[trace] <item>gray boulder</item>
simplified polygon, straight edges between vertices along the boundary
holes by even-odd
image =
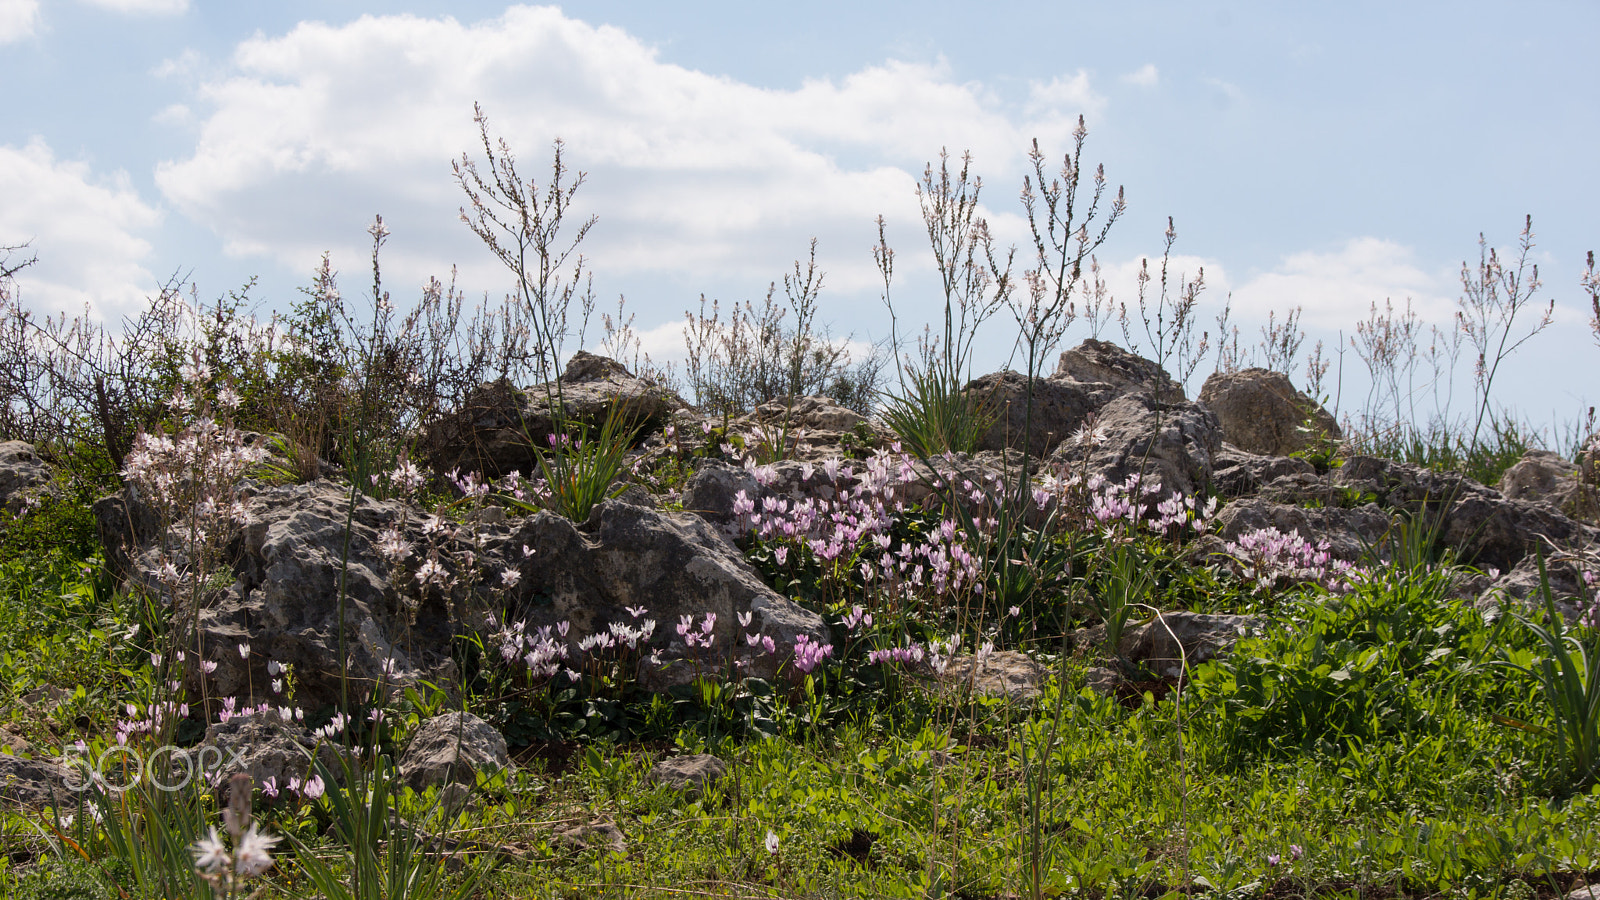
[[[733,511],[735,499],[741,491],[752,500],[758,499],[763,491],[752,470],[722,460],[708,459],[701,464],[690,478],[682,497],[683,509],[699,515],[718,528],[723,534],[732,535],[738,532],[737,517]]]
[[[1224,439],[1246,452],[1284,458],[1305,449],[1320,437],[1338,439],[1341,435],[1337,421],[1312,398],[1297,390],[1284,374],[1260,368],[1250,368],[1235,372],[1218,372],[1206,379],[1198,401],[1216,414]]]
[[[0,507],[15,513],[20,511],[30,493],[50,483],[52,476],[51,470],[38,455],[33,445],[20,441],[0,442]]]
[[[1477,594],[1477,605],[1483,609],[1505,607],[1527,614],[1538,615],[1544,608],[1537,555],[1529,555],[1508,572],[1489,571],[1495,577]],[[1585,584],[1581,574],[1581,566],[1569,560],[1546,559],[1545,574],[1557,609],[1569,623],[1575,623],[1586,617],[1596,601],[1595,589]]]
[[[161,516],[151,504],[145,501],[137,485],[127,484],[121,492],[100,498],[91,507],[97,534],[107,564],[113,574],[121,580],[134,573],[134,558],[160,535],[162,525]]]
[[[796,398],[785,397],[760,405],[744,421],[760,425],[785,428],[794,433],[823,434],[839,434],[852,431],[868,422],[865,416],[829,398],[820,396],[804,396]]]
[[[615,407],[644,435],[666,423],[672,412],[686,405],[670,391],[632,375],[618,362],[581,351],[573,356],[558,382],[521,390],[503,379],[484,385],[468,397],[459,409],[429,425],[421,441],[426,457],[441,471],[457,469],[501,476],[517,470],[527,476],[538,472],[537,450],[548,449],[548,436],[556,431],[554,410],[560,405],[568,422],[599,426]]]
[[[979,401],[986,412],[995,418],[977,448],[988,451],[1026,448],[1033,456],[1044,456],[1082,427],[1095,411],[1115,396],[1115,391],[1103,383],[1088,385],[1061,378],[1035,378],[1033,384],[1031,422],[1028,401],[1028,378],[1011,370],[984,375],[966,385],[963,392]]]
[[[1495,488],[1508,499],[1543,502],[1572,519],[1600,525],[1600,487],[1582,480],[1579,466],[1550,451],[1528,450],[1521,459],[1504,473]]]
[[[270,782],[279,789],[286,788],[291,779],[305,780],[316,773],[314,761],[319,762],[337,777],[341,771],[339,761],[342,751],[334,744],[314,739],[301,725],[287,722],[274,713],[235,717],[209,725],[200,747],[188,755],[193,765],[209,769],[223,780],[237,773],[249,774],[257,787]],[[178,776],[184,775],[179,766],[171,774]]]
[[[1316,470],[1308,461],[1292,457],[1263,455],[1248,452],[1225,442],[1213,459],[1213,484],[1223,495],[1231,497],[1245,496],[1258,492],[1266,485],[1282,477],[1316,479]]]
[[[692,616],[698,625],[708,612],[716,614],[711,647],[694,648],[705,659],[725,661],[734,653],[749,654],[744,633],[756,632],[774,639],[778,653],[751,655],[749,671],[771,677],[799,636],[824,643],[831,640],[827,626],[819,617],[770,589],[737,549],[697,515],[648,509],[610,500],[596,506],[588,521],[580,526],[546,511],[524,520],[505,540],[488,544],[489,555],[518,567],[522,578],[507,597],[511,617],[535,627],[569,622],[569,640],[607,631],[610,626],[636,624],[628,608],[646,607],[649,617],[659,623],[650,646],[669,660],[684,657],[689,649],[673,629],[683,616]],[[674,665],[664,677],[681,680],[692,675],[691,665]],[[752,615],[751,626],[742,628],[736,618],[741,612]],[[521,547],[532,552],[524,560]]]
[[[647,784],[664,786],[683,793],[689,799],[696,799],[719,783],[727,774],[728,766],[722,759],[710,754],[694,754],[685,756],[664,758],[657,762],[651,769],[646,778]]]
[[[1184,388],[1156,363],[1133,354],[1113,343],[1089,338],[1075,348],[1062,352],[1053,378],[1106,385],[1116,394],[1136,392],[1148,393],[1168,403],[1184,400]]]
[[[1258,616],[1195,613],[1187,611],[1171,611],[1129,628],[1123,633],[1118,652],[1128,660],[1142,664],[1161,676],[1173,676],[1181,673],[1185,663],[1191,667],[1227,653],[1242,638],[1259,633],[1264,621]]]
[[[1158,479],[1164,491],[1197,494],[1213,481],[1213,458],[1221,449],[1220,429],[1214,413],[1189,402],[1163,403],[1144,393],[1130,393],[1110,402],[1099,412],[1094,423],[1094,437],[1089,441],[1068,441],[1059,446],[1050,459],[1060,467],[1075,473],[1085,466],[1089,473],[1098,473],[1116,483],[1137,472],[1147,479]]]
[[[950,686],[959,689],[971,689],[977,693],[1016,700],[1028,700],[1037,698],[1042,694],[1041,686],[1048,673],[1044,667],[1025,654],[1015,651],[993,651],[981,656],[963,653],[952,658],[940,678]]]
[[[1330,473],[1330,483],[1376,496],[1380,505],[1431,521],[1444,512],[1438,540],[1457,551],[1463,562],[1509,570],[1541,544],[1582,549],[1600,540],[1600,531],[1570,518],[1543,503],[1510,499],[1493,490],[1455,473],[1437,473],[1409,463],[1356,455]]]
[[[1333,507],[1306,508],[1252,496],[1230,502],[1216,516],[1214,532],[1225,541],[1236,541],[1241,535],[1272,527],[1285,534],[1296,533],[1311,544],[1327,541],[1329,554],[1334,558],[1354,563],[1363,561],[1369,547],[1381,553],[1384,540],[1392,525],[1391,517],[1373,503],[1352,509]]]
[[[0,801],[30,808],[53,806],[60,809],[76,805],[80,797],[76,790],[88,785],[89,771],[83,764],[63,765],[59,759],[34,749],[25,741],[7,734],[5,744],[0,750]]]
[[[432,786],[456,783],[471,785],[475,783],[476,773],[497,771],[511,767],[506,739],[492,725],[467,712],[454,712],[436,716],[423,723],[411,740],[399,763],[400,776],[413,788],[420,791]]]
[[[249,501],[250,520],[232,545],[234,583],[203,600],[198,618],[205,657],[216,664],[215,671],[202,676],[193,653],[189,658],[189,680],[210,679],[207,696],[245,698],[241,706],[269,697],[268,661],[294,666],[298,702],[307,709],[339,703],[341,671],[357,686],[404,685],[448,669],[450,640],[456,629],[447,597],[435,589],[419,590],[407,570],[399,570],[379,553],[380,531],[394,527],[419,549],[428,543],[421,531],[423,516],[400,502],[358,497],[350,521],[348,570],[342,572],[350,489],[324,480],[263,490]],[[153,583],[154,554],[147,552],[141,560],[147,582]],[[344,587],[344,654],[340,653],[341,582]],[[236,650],[240,644],[250,644],[250,656],[243,660]],[[407,588],[404,595],[390,583],[395,579]],[[192,611],[181,607],[176,615],[186,618]]]

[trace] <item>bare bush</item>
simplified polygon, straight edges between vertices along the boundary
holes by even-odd
[[[149,299],[145,309],[113,330],[90,313],[41,317],[24,307],[9,278],[0,286],[0,434],[33,443],[49,457],[105,462],[99,469],[119,471],[138,434],[160,429],[187,367],[200,366],[209,374],[203,387],[213,395],[225,388],[239,397],[235,418],[241,428],[285,435],[283,447],[302,476],[316,476],[324,459],[344,466],[354,463],[358,431],[364,447],[386,454],[402,451],[420,424],[491,377],[517,374],[526,361],[526,328],[514,308],[478,310],[466,321],[461,293],[432,279],[411,311],[396,313],[382,283],[380,251],[387,232],[380,217],[373,227],[371,313],[359,316],[346,306],[329,261],[325,256],[302,300],[285,316],[257,319],[250,285],[203,304],[194,287],[175,278]]]
[[[592,274],[585,271],[585,258],[576,250],[598,219],[593,215],[563,234],[574,199],[586,176],[565,166],[563,141],[554,141],[551,177],[542,190],[534,179],[522,180],[512,150],[503,138],[491,140],[487,116],[477,103],[474,107],[486,164],[482,170],[467,153],[452,164],[454,175],[471,205],[460,210],[460,217],[515,277],[516,298],[531,330],[530,356],[534,375],[544,384],[558,384],[565,342],[572,332],[569,316],[573,302],[578,301],[581,320],[577,329],[581,334],[594,308]]]
[[[688,387],[703,411],[734,416],[776,399],[812,395],[824,395],[865,415],[870,413],[880,380],[883,360],[875,351],[862,359],[853,359],[847,341],[835,340],[816,323],[817,305],[825,274],[816,265],[816,242],[814,238],[804,268],[797,260],[791,273],[783,275],[784,302],[777,301],[777,282],[771,284],[760,306],[748,301],[731,304],[725,319],[719,301],[701,299],[699,312],[687,311],[684,333],[687,356],[685,371]]]
[[[1210,334],[1202,331],[1197,340],[1195,332],[1198,321],[1198,300],[1205,287],[1203,266],[1192,280],[1181,272],[1175,279],[1170,271],[1170,252],[1177,236],[1173,221],[1169,216],[1159,274],[1159,285],[1154,298],[1150,297],[1150,285],[1156,279],[1150,273],[1148,257],[1141,259],[1137,297],[1138,316],[1146,337],[1152,345],[1153,360],[1165,370],[1170,359],[1174,361],[1173,377],[1181,384],[1187,383],[1210,349]],[[1137,352],[1139,341],[1132,332],[1130,315],[1124,303],[1119,310],[1124,337],[1130,351]]]

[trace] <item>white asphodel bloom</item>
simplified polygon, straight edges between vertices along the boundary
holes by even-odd
[[[237,873],[249,877],[260,875],[274,864],[269,851],[279,841],[279,837],[259,832],[253,824],[248,831],[240,838],[236,855],[235,868]]]
[[[228,866],[231,861],[227,850],[214,826],[209,829],[209,835],[197,841],[191,849],[195,857],[195,869],[203,873],[214,874]]]

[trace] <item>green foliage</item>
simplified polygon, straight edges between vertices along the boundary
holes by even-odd
[[[81,860],[64,858],[57,860],[47,860],[20,875],[9,896],[17,900],[114,900],[117,896],[116,890],[95,866]]]
[[[1580,790],[1600,781],[1600,632],[1589,626],[1569,632],[1556,605],[1541,555],[1539,559],[1540,597],[1544,602],[1545,624],[1520,615],[1515,618],[1537,638],[1541,655],[1507,650],[1507,666],[1532,677],[1538,685],[1548,725],[1533,725],[1502,716],[1504,723],[1531,730],[1549,740],[1561,767],[1560,778],[1568,790]]]
[[[87,844],[96,854],[116,861],[128,872],[126,886],[133,896],[148,900],[175,900],[180,897],[207,900],[213,896],[210,886],[196,872],[191,848],[207,830],[205,797],[193,787],[183,790],[158,790],[145,781],[130,789],[119,792],[91,784],[85,792],[87,808],[78,810],[76,842]],[[110,783],[126,784],[139,776],[123,772]],[[91,810],[101,827],[90,827],[86,822]]]
[[[1347,596],[1332,596],[1309,590],[1294,608],[1292,618],[1261,638],[1243,641],[1224,659],[1197,668],[1192,678],[1221,762],[1233,765],[1256,754],[1284,758],[1304,753],[1340,755],[1374,742],[1420,739],[1437,732],[1442,717],[1459,704],[1475,715],[1487,715],[1512,698],[1487,674],[1486,661],[1503,639],[1506,629],[1488,621],[1471,603],[1447,598],[1452,578],[1447,569],[1419,570],[1363,581]]]
[[[995,419],[996,412],[986,398],[976,392],[964,390],[957,376],[944,367],[935,366],[924,369],[908,369],[904,374],[903,392],[886,394],[879,414],[884,424],[899,436],[907,451],[919,458],[931,458],[947,452],[974,453]]]
[[[585,436],[584,429],[573,428],[573,423],[558,424],[558,433],[550,450],[539,453],[539,468],[549,490],[548,505],[557,513],[575,522],[584,522],[596,504],[621,490],[612,486],[627,469],[628,453],[638,429],[621,403],[613,403],[600,429]]]
[[[304,876],[326,900],[436,900],[463,900],[472,896],[493,855],[485,854],[461,876],[452,878],[439,857],[445,852],[442,839],[429,834],[443,825],[447,814],[438,801],[424,818],[412,822],[397,814],[402,788],[393,762],[381,755],[370,770],[350,761],[341,761],[341,778],[319,763],[319,774],[330,787],[325,797],[332,822],[333,834],[347,854],[330,865],[317,847],[299,840],[294,841],[295,858]]]

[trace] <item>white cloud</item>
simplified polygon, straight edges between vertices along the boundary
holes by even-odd
[[[189,0],[81,0],[89,5],[119,13],[139,15],[171,15],[185,13],[189,7]]]
[[[1051,112],[1057,115],[1069,115],[1075,120],[1079,113],[1097,115],[1105,107],[1106,99],[1093,91],[1088,73],[1081,69],[1069,77],[1057,76],[1048,82],[1033,82],[1030,86],[1029,110],[1036,112]]]
[[[34,34],[39,18],[39,0],[0,0],[0,44],[26,39]]]
[[[870,291],[877,278],[868,251],[880,212],[901,228],[918,223],[913,178],[944,147],[973,150],[978,169],[998,179],[1019,175],[1030,136],[1058,148],[1080,111],[1104,108],[1084,73],[1034,86],[1022,117],[1013,116],[983,85],[956,82],[945,65],[886,62],[837,79],[810,80],[793,89],[766,89],[660,61],[655,50],[621,30],[570,19],[554,8],[513,7],[496,19],[473,23],[405,16],[367,16],[340,27],[304,22],[286,35],[254,38],[236,47],[227,75],[198,85],[198,139],[191,155],[159,165],[156,178],[166,197],[185,214],[218,232],[231,253],[267,256],[307,271],[325,248],[352,265],[362,257],[365,225],[379,212],[394,231],[389,256],[405,281],[463,262],[463,283],[480,288],[504,283],[454,215],[463,198],[450,177],[449,161],[480,146],[470,109],[481,100],[494,130],[520,152],[519,168],[544,184],[552,139],[565,139],[568,163],[589,173],[578,212],[602,215],[585,247],[599,273],[652,273],[687,281],[707,274],[765,281],[785,270],[814,234],[823,238],[819,253],[831,289]]]
[[[1235,313],[1264,320],[1269,311],[1276,311],[1280,318],[1296,306],[1304,307],[1304,324],[1350,330],[1357,321],[1365,318],[1374,303],[1381,311],[1390,299],[1400,309],[1409,298],[1416,313],[1426,322],[1445,323],[1454,311],[1452,271],[1428,271],[1416,263],[1412,249],[1390,241],[1370,236],[1352,239],[1332,252],[1305,251],[1288,256],[1275,270],[1256,276],[1235,290],[1232,301]]]
[[[1159,70],[1153,63],[1148,63],[1138,69],[1123,76],[1121,80],[1128,84],[1141,87],[1155,87],[1159,82]]]
[[[178,56],[165,59],[151,70],[151,75],[158,78],[190,77],[197,72],[204,61],[204,57],[196,50],[192,48],[186,48]]]
[[[57,159],[42,139],[35,139],[22,148],[0,145],[0,195],[7,199],[0,207],[0,246],[32,242],[28,252],[37,255],[38,262],[18,275],[23,301],[31,308],[52,314],[63,311],[76,313],[86,305],[103,320],[115,320],[142,307],[146,293],[156,287],[155,280],[143,264],[152,247],[141,235],[159,224],[160,214],[140,199],[123,172],[108,178],[96,177],[85,163]]]

